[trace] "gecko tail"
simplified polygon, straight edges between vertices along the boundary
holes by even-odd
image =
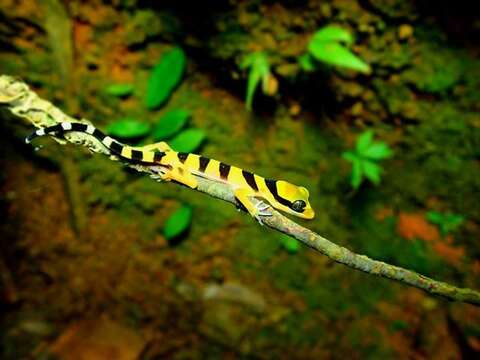
[[[108,137],[100,131],[93,126],[88,124],[68,122],[64,122],[48,127],[38,129],[24,139],[27,144],[32,142],[35,138],[47,135],[53,135],[62,134],[69,131],[86,133],[93,136],[99,140],[103,142]],[[107,139],[108,145],[110,143]]]
[[[109,150],[112,155],[118,156],[129,161],[145,163],[159,163],[165,154],[165,152],[156,150],[146,151],[134,148],[117,141],[96,128],[93,125],[76,122],[63,122],[56,125],[39,129],[38,129],[28,136],[26,137],[25,142],[28,144],[32,142],[35,138],[47,135],[61,135],[66,132],[78,132],[90,135],[97,139],[99,141]]]
[[[43,128],[37,130],[25,138],[25,140],[26,144],[30,144],[35,138],[40,137],[45,135],[45,129]]]

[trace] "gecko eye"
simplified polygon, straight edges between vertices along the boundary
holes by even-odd
[[[301,200],[295,200],[291,206],[291,209],[297,212],[303,212],[303,211],[306,206],[306,205],[305,201]]]

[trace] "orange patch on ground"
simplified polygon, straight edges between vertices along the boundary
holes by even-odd
[[[450,237],[448,237],[446,242],[440,241],[433,244],[433,250],[439,255],[443,258],[449,263],[453,265],[458,265],[461,261],[465,254],[465,249],[462,247],[456,247],[452,245],[453,239]]]
[[[476,260],[472,265],[472,270],[475,275],[476,275],[480,274],[480,261],[478,260]]]
[[[53,344],[50,349],[55,354],[63,359],[77,360],[90,359],[88,360],[103,359],[113,359],[124,360],[137,359],[145,345],[145,341],[141,338],[139,334],[133,330],[112,321],[106,317],[100,317],[102,318],[89,320],[82,320],[69,327]]]
[[[75,47],[78,49],[82,49],[84,52],[86,48],[90,41],[92,37],[92,29],[90,25],[88,24],[83,23],[79,22],[75,22],[73,26],[73,36]]]
[[[438,229],[433,225],[428,222],[423,214],[414,214],[400,213],[398,217],[397,228],[397,233],[404,238],[408,240],[420,239],[428,242],[437,241],[440,239],[440,235]]]
[[[412,240],[417,239],[425,241],[429,243],[433,251],[451,265],[459,265],[465,254],[465,249],[462,247],[454,246],[452,237],[442,238],[437,227],[427,221],[424,214],[418,213],[414,214],[400,213],[398,217],[397,228],[397,233],[404,238],[408,240]]]

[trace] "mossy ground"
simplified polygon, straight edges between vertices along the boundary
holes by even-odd
[[[308,188],[317,217],[304,225],[351,250],[461,286],[480,288],[480,248],[476,241],[480,233],[480,170],[479,71],[478,48],[459,43],[432,14],[424,14],[410,1],[364,1],[237,2],[212,8],[211,18],[201,9],[135,7],[136,1],[115,1],[109,6],[93,1],[69,7],[76,53],[70,90],[66,92],[55,69],[47,35],[41,29],[45,8],[33,1],[19,6],[6,0],[0,13],[16,31],[10,47],[0,54],[0,72],[22,76],[38,93],[73,115],[88,118],[101,128],[126,115],[154,124],[165,111],[179,107],[192,111],[191,125],[206,130],[208,139],[199,152],[272,178],[285,179]],[[2,355],[9,359],[53,353],[63,355],[59,341],[68,333],[72,342],[80,341],[75,322],[112,320],[128,340],[112,343],[122,354],[122,344],[143,343],[142,358],[258,357],[263,358],[398,358],[478,355],[480,348],[480,311],[468,305],[451,304],[415,290],[345,268],[304,247],[292,256],[280,246],[279,235],[260,226],[232,206],[173,184],[159,184],[101,156],[85,153],[83,149],[68,149],[80,174],[79,190],[87,212],[87,224],[79,236],[72,228],[71,209],[62,176],[54,160],[65,149],[47,138],[41,141],[47,148],[37,153],[25,148],[21,139],[2,134],[2,208],[5,221],[1,228],[2,270],[5,274],[3,305],[6,311],[2,327]],[[355,51],[374,67],[370,78],[339,70],[325,69],[316,74],[302,74],[294,58],[303,53],[310,34],[325,23],[341,24],[359,36]],[[396,152],[394,158],[383,163],[384,171],[380,186],[365,184],[355,192],[349,186],[350,165],[341,158],[342,152],[352,147],[357,135],[369,127]],[[185,47],[189,64],[185,79],[163,109],[153,112],[145,111],[143,101],[149,70],[172,42]],[[245,78],[236,66],[244,55],[256,50],[268,51],[280,86],[273,99],[256,94],[253,113],[246,112],[243,101]],[[238,283],[262,298],[268,306],[259,313],[250,313],[243,302],[204,301],[207,284]],[[160,233],[166,218],[182,203],[192,204],[194,216],[190,231],[178,244],[169,245]],[[431,210],[461,214],[468,220],[459,230],[444,239],[423,217]],[[135,94],[122,100],[108,96],[101,90],[115,82],[133,83]],[[198,25],[207,32],[192,31]]]

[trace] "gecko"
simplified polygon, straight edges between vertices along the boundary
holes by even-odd
[[[38,129],[25,139],[27,144],[36,138],[47,135],[60,136],[67,132],[81,132],[92,136],[102,143],[108,150],[110,154],[131,163],[147,165],[155,165],[156,172],[151,176],[160,181],[170,181],[179,183],[193,189],[198,187],[197,177],[207,179],[225,184],[232,189],[238,208],[244,210],[262,224],[261,217],[273,215],[268,210],[270,206],[276,209],[295,216],[306,219],[313,219],[315,214],[309,202],[309,191],[304,187],[295,185],[287,181],[267,179],[254,173],[220,161],[192,153],[176,152],[165,142],[160,142],[140,147],[135,147],[124,144],[103,133],[92,125],[74,122],[63,122],[53,126]]]

